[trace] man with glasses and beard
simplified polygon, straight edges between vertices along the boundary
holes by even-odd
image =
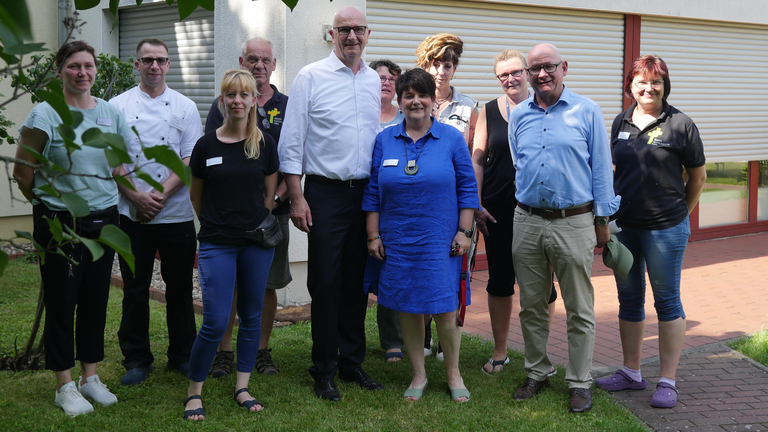
[[[346,7],[336,14],[330,33],[335,49],[324,59],[306,66],[298,73],[291,87],[291,97],[278,151],[280,156],[280,169],[285,175],[291,201],[291,218],[295,226],[308,234],[308,269],[307,286],[312,299],[311,309],[312,329],[312,366],[309,371],[315,381],[315,392],[318,397],[333,401],[341,400],[334,379],[337,369],[341,380],[355,382],[364,389],[375,390],[384,388],[364,372],[361,366],[365,356],[365,338],[364,323],[367,306],[367,296],[363,289],[363,276],[367,257],[365,214],[362,209],[363,192],[370,176],[372,151],[376,135],[380,128],[381,86],[378,73],[364,64],[361,57],[370,33],[365,15],[355,7]],[[307,175],[302,193],[301,175]]]
[[[263,306],[260,342],[255,368],[259,374],[278,374],[279,370],[274,363],[268,345],[272,330],[277,307],[277,290],[285,287],[293,280],[290,271],[288,252],[289,236],[289,214],[290,206],[286,184],[280,172],[272,212],[278,219],[283,239],[275,248],[274,258],[270,268]],[[274,85],[270,84],[270,78],[276,67],[276,59],[273,55],[272,43],[266,39],[254,38],[244,42],[239,60],[240,69],[250,72],[256,81],[258,93],[257,104],[258,123],[261,131],[271,136],[279,148],[279,140],[288,101],[288,97],[280,92]],[[222,377],[231,373],[234,357],[234,352],[231,344],[236,313],[236,302],[234,300],[229,323],[209,373],[214,377]],[[217,96],[210,109],[205,128],[206,135],[219,128],[224,121]]]
[[[525,348],[525,366],[528,376],[512,397],[516,400],[525,400],[537,395],[547,384],[552,365],[547,354],[547,343],[549,332],[548,302],[551,292],[551,264],[558,279],[567,316],[569,359],[565,379],[569,389],[569,412],[587,412],[592,406],[590,373],[595,339],[594,293],[591,277],[595,246],[602,247],[611,239],[607,219],[619,209],[620,198],[614,195],[611,153],[605,123],[600,107],[593,101],[570,91],[563,83],[569,67],[552,44],[539,44],[528,52],[528,79],[535,95],[517,105],[510,114],[509,123],[510,148],[516,170],[516,196],[518,203],[514,215],[512,253],[520,291],[520,319]]]
[[[200,117],[194,101],[167,87],[165,77],[170,67],[167,45],[158,39],[148,38],[138,43],[135,65],[140,74],[139,85],[110,100],[138,132],[141,140],[135,138],[128,143],[128,152],[133,160],[133,164],[124,164],[115,170],[135,186],[135,191],[118,182],[119,195],[120,227],[130,238],[135,262],[135,273],[131,271],[124,259],[119,259],[124,285],[122,318],[118,335],[120,347],[124,356],[123,364],[127,371],[120,381],[124,385],[134,385],[145,381],[152,370],[154,358],[150,349],[149,330],[149,290],[152,278],[156,254],[160,254],[162,276],[166,285],[167,319],[169,336],[168,357],[168,368],[187,376],[191,350],[196,334],[192,295],[192,276],[196,250],[194,215],[187,188],[178,176],[168,168],[145,157],[141,148],[167,145],[187,164],[197,141],[202,134]],[[164,188],[161,192],[142,179],[136,177],[134,171],[137,167]]]

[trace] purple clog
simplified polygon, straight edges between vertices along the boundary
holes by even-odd
[[[659,408],[672,408],[676,406],[678,394],[679,393],[675,386],[664,382],[658,383],[650,404],[652,407]]]
[[[594,381],[597,387],[610,392],[626,390],[644,390],[647,386],[647,381],[643,379],[642,381],[635,381],[621,369],[611,376],[600,378]]]

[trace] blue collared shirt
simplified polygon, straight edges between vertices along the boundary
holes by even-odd
[[[512,156],[516,170],[517,200],[531,207],[551,209],[563,209],[593,202],[595,214],[599,216],[610,216],[618,210],[621,197],[615,195],[613,187],[613,175],[610,146],[602,113],[600,107],[592,100],[574,93],[564,86],[560,99],[546,110],[537,104],[533,95],[512,110],[509,125],[509,137]]]

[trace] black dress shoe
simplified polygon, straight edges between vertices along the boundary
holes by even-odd
[[[571,388],[569,391],[569,411],[573,413],[580,413],[588,411],[592,408],[592,400],[591,389],[587,388]]]
[[[361,388],[371,390],[379,390],[384,389],[384,387],[365,373],[362,368],[359,367],[350,371],[339,371],[339,377],[342,381],[351,382],[356,382]]]
[[[315,381],[315,393],[317,397],[327,400],[332,401],[339,401],[341,398],[340,394],[333,380],[331,379],[323,379]]]
[[[512,399],[520,401],[526,400],[531,398],[540,392],[543,388],[549,384],[549,379],[548,377],[541,381],[534,380],[534,379],[527,377],[524,382],[515,392]]]

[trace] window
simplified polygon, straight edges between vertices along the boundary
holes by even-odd
[[[699,204],[699,228],[703,228],[743,222],[747,222],[748,200],[747,180],[748,176],[748,162],[719,162],[706,164],[707,172],[707,180]],[[768,218],[768,189],[763,193],[766,195],[764,200],[766,209],[763,213],[763,217]]]
[[[757,215],[757,221],[763,221],[768,220],[768,160],[759,161],[758,170]]]

